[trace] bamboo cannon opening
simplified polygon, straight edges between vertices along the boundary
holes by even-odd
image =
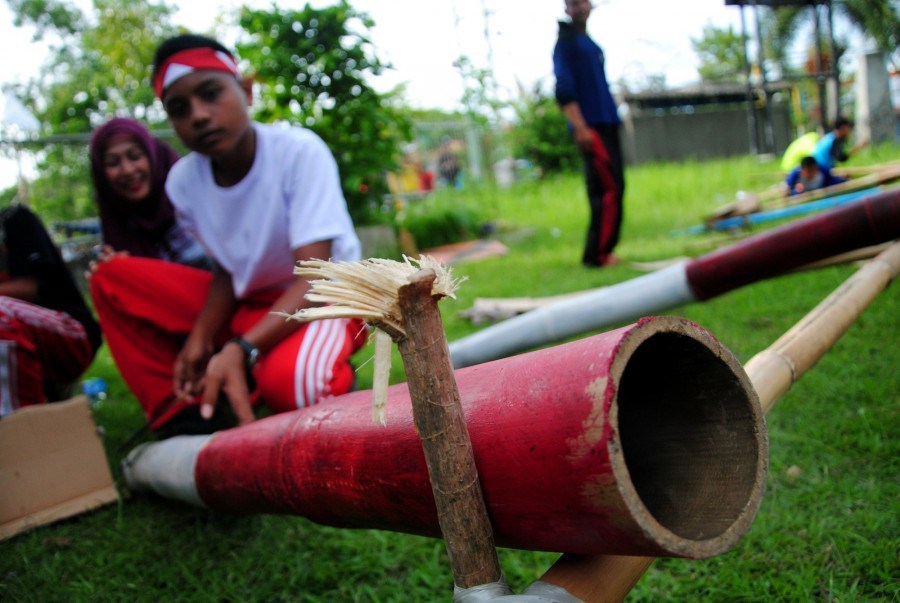
[[[613,444],[610,455],[618,483],[637,520],[673,551],[703,557],[731,546],[749,526],[761,498],[768,448],[758,404],[734,358],[724,359],[703,341],[679,332],[660,331],[639,342],[623,362],[616,403],[610,415],[620,434],[621,450]],[[619,367],[614,364],[613,373],[619,374]]]

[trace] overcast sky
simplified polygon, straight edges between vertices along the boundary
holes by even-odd
[[[552,84],[551,54],[557,31],[556,19],[563,18],[563,0],[352,0],[352,6],[371,15],[376,24],[371,34],[380,56],[396,67],[377,84],[382,88],[405,81],[410,103],[419,107],[456,108],[462,93],[462,81],[451,63],[461,55],[466,55],[479,67],[493,67],[503,87],[514,93],[517,81],[528,86],[539,80]],[[599,0],[589,23],[589,33],[605,48],[609,80],[614,81],[624,78],[635,82],[648,75],[665,74],[668,84],[677,85],[696,79],[697,61],[691,47],[691,38],[701,36],[704,25],[739,27],[739,8],[724,6],[724,0]],[[46,55],[44,46],[30,42],[30,30],[14,28],[8,4],[0,2],[0,40],[6,59],[0,63],[0,83],[27,78],[38,69]],[[197,31],[209,31],[218,15],[239,4],[229,0],[208,1],[178,0],[175,21]],[[286,8],[302,6],[303,2],[282,0],[277,5]],[[271,2],[249,0],[249,4],[266,8]],[[77,5],[88,7],[86,0],[76,0]],[[313,5],[328,4],[318,0]]]
[[[458,108],[464,85],[452,62],[461,55],[467,55],[477,67],[492,67],[503,92],[514,96],[518,82],[528,87],[537,82],[553,86],[551,55],[557,32],[557,20],[563,18],[563,0],[350,0],[354,7],[369,14],[376,24],[370,34],[380,57],[395,67],[373,85],[382,90],[405,82],[408,102],[414,107]],[[740,32],[740,8],[725,6],[725,0],[598,0],[589,23],[589,33],[605,49],[608,79],[612,82],[624,80],[636,85],[652,76],[663,75],[671,87],[696,81],[698,62],[690,41],[701,36],[704,26],[733,27]],[[0,85],[29,79],[40,67],[47,55],[45,46],[31,42],[31,30],[14,28],[7,2],[0,2],[0,46],[5,60],[0,61]],[[217,16],[243,3],[226,0],[168,0],[179,8],[174,21],[199,32],[210,32]],[[303,1],[281,0],[276,3],[282,8],[300,8]],[[244,3],[264,8],[272,4],[271,0],[248,0]],[[74,0],[82,9],[90,9],[90,0]],[[0,186],[9,180],[0,169]],[[333,2],[313,1],[314,6],[328,5]],[[752,26],[752,15],[747,11],[748,24]]]

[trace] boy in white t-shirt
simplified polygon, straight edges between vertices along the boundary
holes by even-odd
[[[315,403],[321,397],[348,392],[354,379],[348,357],[364,343],[364,325],[357,321],[336,320],[305,324],[289,321],[271,312],[290,312],[312,305],[304,296],[310,285],[292,273],[296,262],[313,258],[357,261],[361,250],[341,190],[336,163],[323,141],[308,129],[257,124],[248,117],[252,81],[241,77],[232,54],[219,43],[201,36],[181,35],[163,42],[155,54],[153,84],[179,138],[192,152],[172,167],[165,187],[181,223],[196,236],[216,265],[212,274],[151,260],[109,262],[91,279],[94,300],[113,355],[125,379],[138,398],[153,429],[159,429],[174,417],[172,432],[199,431],[210,418],[221,395],[226,396],[240,425],[254,421],[250,399],[256,397],[278,413]],[[247,383],[259,384],[252,396]]]

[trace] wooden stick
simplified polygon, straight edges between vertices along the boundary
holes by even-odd
[[[411,275],[408,285],[399,288],[399,303],[406,336],[397,342],[404,363],[413,409],[414,422],[421,438],[440,523],[456,585],[465,588],[499,581],[501,574],[491,527],[478,478],[471,445],[450,360],[449,351],[436,299],[431,294],[435,273],[428,268]]]
[[[355,316],[364,319],[390,335],[398,345],[404,363],[415,425],[421,439],[440,526],[450,560],[456,586],[464,589],[500,581],[501,573],[493,535],[474,460],[474,456],[450,359],[449,350],[437,303],[440,298],[453,295],[459,282],[452,278],[449,269],[430,256],[421,256],[416,260],[407,257],[404,262],[374,258],[354,263],[335,263],[319,260],[302,261],[294,273],[313,278],[307,299],[329,305],[301,310],[291,317],[298,320]]]
[[[767,413],[790,387],[824,355],[877,296],[900,272],[900,241],[870,261],[772,345],[752,358],[745,364],[745,370],[758,393],[763,410]],[[655,559],[644,557],[626,557],[610,555],[585,556],[565,554],[542,576],[541,580],[564,588],[572,595],[588,603],[602,603],[622,601]]]

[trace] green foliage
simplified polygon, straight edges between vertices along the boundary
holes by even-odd
[[[797,71],[796,67],[791,65],[788,60],[788,54],[790,46],[802,24],[806,22],[800,15],[808,15],[808,7],[781,7],[777,10],[757,9],[762,19],[763,43],[766,57],[778,64],[782,73],[793,73]]]
[[[894,56],[896,61],[898,47],[900,47],[900,5],[894,0],[845,0],[833,3],[835,19],[844,19],[856,28],[874,40],[878,49]],[[762,8],[764,44],[767,58],[778,62],[783,73],[795,73],[800,70],[797,65],[791,65],[787,59],[788,50],[795,42],[798,35],[812,19],[810,7],[780,7],[776,10]],[[826,31],[824,12],[819,18],[822,31]],[[811,48],[815,46],[814,38],[806,45]],[[827,52],[827,43],[823,38],[822,48]],[[843,48],[837,48],[838,58],[843,54]],[[840,46],[840,41],[835,42]]]
[[[384,172],[395,167],[399,143],[410,138],[410,123],[398,106],[397,94],[378,94],[366,81],[367,77],[380,74],[387,67],[375,55],[366,31],[375,24],[366,14],[353,9],[345,0],[323,9],[307,5],[301,10],[283,10],[273,5],[269,10],[242,9],[239,21],[246,33],[237,45],[238,54],[250,65],[262,87],[260,104],[254,116],[264,122],[282,120],[308,127],[322,137],[334,154],[340,170],[345,195],[354,218],[363,217],[367,199],[378,198],[387,191]]]
[[[900,46],[900,4],[895,0],[844,0],[835,4],[838,11],[846,15],[851,22],[874,39],[879,50],[896,55]]]
[[[509,136],[515,157],[527,158],[544,173],[549,173],[576,170],[580,164],[579,154],[570,134],[565,116],[557,105],[554,97],[543,92],[539,83],[530,91],[523,91],[520,97],[514,105],[517,121]]]
[[[702,37],[691,39],[693,48],[700,61],[698,71],[702,79],[709,82],[734,82],[742,80],[744,71],[744,57],[742,37],[729,25],[727,29],[708,25],[704,27]]]
[[[468,116],[474,121],[483,127],[488,127],[491,121],[498,121],[498,113],[503,105],[496,96],[497,83],[492,71],[486,68],[479,67],[467,56],[463,55],[457,58],[453,64],[465,84],[461,102]]]
[[[18,23],[31,23],[41,32],[54,31],[60,42],[52,48],[50,57],[38,76],[16,91],[32,109],[41,123],[43,135],[63,137],[63,144],[47,145],[39,156],[38,169],[40,176],[33,188],[34,204],[61,218],[82,217],[93,212],[89,165],[84,135],[113,115],[127,115],[157,123],[164,122],[164,114],[153,109],[154,98],[150,82],[150,67],[155,48],[161,39],[175,32],[170,20],[173,10],[169,5],[142,0],[95,0],[92,19],[83,15],[74,4],[41,0],[22,0],[11,4]]]
[[[396,223],[398,227],[409,231],[420,250],[472,239],[479,235],[481,226],[488,218],[488,213],[484,206],[471,202],[467,196],[456,191],[443,190],[417,201],[411,203],[396,216]]]
[[[14,24],[18,27],[28,23],[35,27],[35,39],[41,39],[48,30],[68,34],[75,34],[84,27],[84,17],[81,11],[74,5],[68,2],[55,0],[6,0],[14,16]]]

